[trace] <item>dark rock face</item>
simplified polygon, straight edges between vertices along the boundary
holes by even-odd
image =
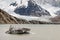
[[[6,33],[11,34],[25,34],[29,33],[30,29],[28,28],[23,28],[15,29],[11,27],[10,27],[8,31],[6,31]],[[13,31],[13,29],[14,29],[14,30]]]
[[[26,9],[25,6],[22,6],[21,8],[21,6],[15,9],[14,12],[20,14],[21,15],[34,16],[39,16],[46,15],[50,16],[50,13],[46,10],[42,8],[38,5],[37,5],[35,1],[31,0],[29,0],[28,3],[28,7]]]

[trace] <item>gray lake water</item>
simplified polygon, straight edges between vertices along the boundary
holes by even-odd
[[[15,24],[17,25],[13,24],[14,25],[10,24],[11,25],[7,24],[9,25],[3,24],[5,25],[1,24],[0,27],[0,40],[60,40],[60,25],[41,25],[35,24],[37,25],[29,24],[19,24],[21,25],[17,24],[19,25]],[[10,25],[18,27],[22,27],[29,28],[31,29],[30,34],[19,34],[21,35],[15,34],[6,34],[5,32],[9,29]]]

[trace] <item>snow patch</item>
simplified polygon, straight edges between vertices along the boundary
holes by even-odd
[[[49,11],[52,17],[58,16],[54,13],[57,12],[59,9],[60,11],[60,8],[59,7],[55,7],[49,4],[42,4],[41,7]]]

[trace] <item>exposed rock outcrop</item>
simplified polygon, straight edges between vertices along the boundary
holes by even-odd
[[[0,9],[0,22],[1,24],[8,23],[18,23],[15,18],[11,16],[7,13],[4,11]]]
[[[60,16],[56,16],[56,17],[49,19],[53,22],[51,23],[60,24]]]

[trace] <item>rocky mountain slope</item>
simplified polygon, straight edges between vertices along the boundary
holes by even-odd
[[[35,20],[28,21],[24,19],[20,19],[10,15],[6,12],[0,9],[0,24],[43,24],[48,22],[37,21]]]
[[[17,23],[17,22],[13,16],[12,18],[9,14],[4,11],[0,9],[0,22],[1,24],[6,23]]]
[[[0,9],[0,24],[60,24],[60,16],[57,16],[53,18],[50,18],[51,22],[40,21],[34,20],[27,21],[27,20],[14,17],[15,16],[10,15],[6,12]]]
[[[60,24],[60,16],[56,16],[56,17],[49,19],[53,22],[51,23]]]

